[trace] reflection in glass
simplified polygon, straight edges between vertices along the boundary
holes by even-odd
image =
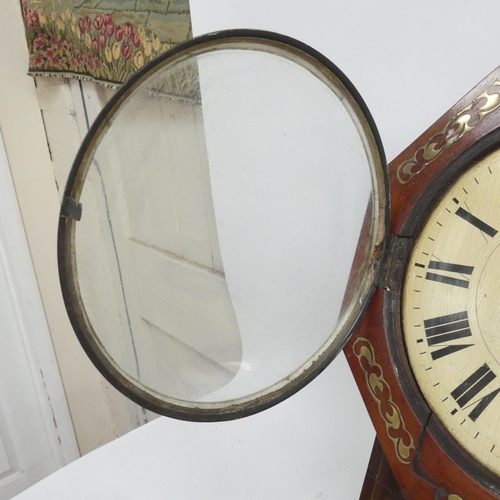
[[[315,68],[280,49],[257,50],[251,44],[204,52],[167,64],[135,90],[113,116],[94,153],[81,195],[83,214],[77,225],[75,244],[79,288],[84,308],[102,347],[126,375],[161,398],[208,403],[234,400],[269,389],[314,361],[343,319],[339,315],[366,210],[372,195],[372,162],[358,119],[336,84]]]

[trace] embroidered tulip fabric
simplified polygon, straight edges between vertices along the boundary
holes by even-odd
[[[21,0],[22,9],[30,58],[28,73],[32,76],[51,76],[74,77],[94,81],[112,87],[117,87],[136,71],[162,52],[192,36],[189,0],[56,0]]]

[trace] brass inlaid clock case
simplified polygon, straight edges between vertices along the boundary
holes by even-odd
[[[491,218],[468,206],[467,177],[478,187],[482,181],[494,190],[490,177],[482,179],[475,173],[490,168],[488,161],[498,166],[494,153],[500,146],[500,123],[498,110],[500,106],[500,71],[496,70],[444,115],[388,166],[391,192],[391,241],[385,275],[380,282],[367,312],[344,350],[376,429],[380,441],[405,497],[413,499],[491,499],[500,496],[500,481],[494,471],[498,461],[489,457],[473,458],[484,422],[495,438],[494,426],[499,417],[492,403],[498,393],[489,384],[489,378],[496,378],[497,364],[493,357],[482,359],[481,353],[487,342],[482,343],[477,323],[467,324],[467,314],[473,317],[476,300],[469,300],[469,312],[460,310],[464,318],[452,317],[451,309],[460,305],[460,291],[466,296],[478,291],[477,283],[469,285],[467,272],[472,272],[474,266],[457,268],[439,243],[442,234],[448,234],[448,255],[459,252],[465,243],[452,233],[447,233],[446,214],[450,214],[450,220],[461,222],[470,242],[476,237],[485,243],[493,237],[484,232],[486,225],[478,227],[480,218]],[[479,255],[474,274],[484,276],[488,259]],[[495,207],[498,202],[483,186],[482,203]],[[449,431],[455,424],[459,429],[459,438],[469,451],[465,451]],[[494,454],[496,443],[481,444],[485,454]],[[424,387],[421,380],[428,375],[433,381]],[[473,434],[468,438],[462,431],[467,425]],[[432,391],[438,391],[443,392],[432,401]],[[463,200],[457,200],[456,192],[461,192]],[[420,369],[413,359],[422,360]],[[494,254],[495,242],[488,255]],[[454,281],[455,270],[460,280]]]

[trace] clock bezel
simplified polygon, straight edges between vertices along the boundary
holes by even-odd
[[[357,90],[341,70],[322,54],[305,44],[287,36],[265,31],[241,29],[222,31],[201,36],[178,45],[159,56],[141,69],[129,79],[105,106],[88,132],[77,154],[68,178],[60,214],[58,233],[58,261],[61,289],[68,314],[74,330],[86,354],[101,373],[113,386],[134,402],[159,414],[183,420],[212,422],[237,419],[257,413],[273,406],[294,394],[320,374],[341,351],[370,301],[384,261],[389,223],[389,187],[384,149],[376,126],[369,110]],[[366,142],[366,148],[372,155],[372,178],[376,194],[373,198],[378,206],[373,217],[375,230],[369,233],[369,240],[374,252],[366,257],[364,280],[359,280],[346,313],[334,330],[339,332],[331,342],[326,342],[308,361],[282,380],[265,390],[235,400],[206,404],[178,400],[182,404],[178,404],[136,381],[115,363],[102,344],[89,319],[80,293],[76,265],[75,237],[76,225],[81,215],[80,197],[88,170],[101,136],[111,125],[112,118],[126,99],[150,76],[161,70],[165,65],[209,48],[216,50],[223,47],[224,43],[233,44],[242,42],[266,45],[268,50],[274,48],[286,51],[305,61],[327,80],[334,81],[358,121]]]

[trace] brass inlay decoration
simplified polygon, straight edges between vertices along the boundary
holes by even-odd
[[[397,169],[397,178],[401,184],[406,184],[422,171],[443,152],[465,135],[479,125],[485,116],[497,110],[500,106],[500,81],[495,81],[488,89],[475,99],[466,107],[450,120],[444,128],[438,132],[423,145],[416,152],[412,158],[402,163]]]
[[[378,405],[379,412],[385,424],[387,434],[393,443],[396,455],[399,461],[404,464],[410,464],[413,458],[412,453],[415,449],[413,438],[406,429],[403,417],[399,408],[393,401],[390,387],[384,378],[384,374],[382,368],[377,362],[373,346],[370,341],[365,338],[360,337],[355,342],[353,346],[353,351],[356,356],[365,375],[366,383],[372,397]]]
[[[446,500],[464,500],[459,495],[450,493],[449,492],[446,487],[442,486],[440,486],[436,489],[435,489],[433,498],[435,499]]]

